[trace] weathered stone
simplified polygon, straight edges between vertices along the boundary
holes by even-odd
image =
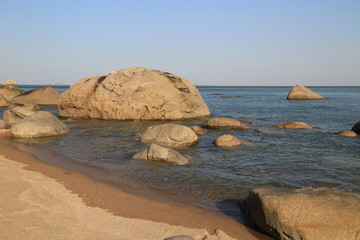
[[[6,123],[4,121],[0,119],[0,129],[6,129],[7,127]]]
[[[247,130],[251,128],[250,127],[243,123],[239,121],[234,119],[224,118],[214,118],[207,120],[203,125],[204,128],[220,130],[231,129],[243,130]]]
[[[257,132],[269,134],[280,134],[284,133],[284,131],[276,130],[259,129],[254,130]]]
[[[294,129],[310,129],[314,128],[306,123],[302,122],[291,122],[289,123],[282,124],[280,125],[275,125],[271,127],[276,128]]]
[[[37,104],[33,104],[29,103],[31,104],[25,104],[24,103],[23,108],[28,110],[31,111],[40,111],[41,109]]]
[[[138,159],[146,160],[159,161],[163,161],[172,163],[178,165],[184,165],[189,163],[189,160],[178,152],[172,149],[155,144],[151,144],[148,148],[143,151],[139,153],[134,155],[133,158]]]
[[[0,86],[0,95],[2,95],[5,99],[8,103],[9,102],[15,97],[25,92],[19,88],[12,86]]]
[[[51,87],[43,87],[45,88],[40,88],[28,91],[18,96],[13,98],[10,103],[17,104],[27,104],[32,103],[30,104],[47,105],[57,105],[60,97],[60,93]]]
[[[191,126],[190,128],[198,135],[205,135],[207,132],[207,130],[202,128],[198,126]]]
[[[66,117],[81,118],[115,119],[122,120],[170,120],[196,118],[206,117],[210,115],[209,109],[203,100],[197,88],[188,81],[182,78],[172,74],[140,67],[134,67],[112,72],[108,75],[87,78],[83,78],[62,94],[60,100],[58,107],[60,116]]]
[[[21,121],[26,117],[30,116],[36,113],[35,111],[31,111],[19,106],[15,106],[3,112],[3,118],[6,124],[11,125],[12,125]]]
[[[226,147],[230,147],[237,146],[243,143],[242,141],[235,137],[227,134],[228,135],[223,135],[219,137],[214,141],[214,145],[217,146]]]
[[[343,130],[339,132],[338,135],[346,137],[355,137],[357,136],[356,132],[349,130]]]
[[[290,91],[287,97],[287,99],[292,100],[319,100],[324,99],[324,97],[309,89],[301,85],[295,85]]]
[[[182,125],[170,124],[161,124],[163,125],[152,126],[146,129],[141,138],[141,142],[146,143],[155,143],[164,146],[174,148],[182,147],[186,147],[194,145],[198,142],[198,137],[191,128]]]
[[[69,130],[64,123],[63,123],[51,113],[43,111],[39,111],[33,115],[25,118],[22,121],[15,124],[10,129],[12,136],[22,138],[31,138],[51,136],[66,134]]]
[[[336,190],[320,188],[312,189],[303,189],[293,190],[277,188],[259,188],[251,191],[245,202],[251,220],[262,229],[272,235],[275,239],[286,240],[319,240],[323,239],[340,240],[359,240],[360,234],[360,195],[353,193]]]
[[[360,134],[360,121],[358,122],[353,126],[352,131],[353,131],[358,134]]]
[[[6,100],[4,96],[0,95],[0,107],[5,107],[9,106],[9,104],[7,100]]]

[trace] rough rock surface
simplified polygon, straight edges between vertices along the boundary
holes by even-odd
[[[360,121],[358,122],[353,126],[352,131],[353,131],[358,134],[360,134]]]
[[[2,95],[5,99],[8,103],[9,102],[15,97],[25,92],[19,88],[12,86],[0,86],[0,95]]]
[[[293,190],[277,188],[259,188],[251,191],[245,202],[249,215],[253,222],[276,239],[287,240],[346,240],[360,240],[360,194],[322,188],[312,189],[303,189]]]
[[[7,100],[6,100],[4,96],[0,95],[0,107],[7,107],[9,104]]]
[[[277,128],[294,129],[312,129],[313,127],[304,122],[289,122],[291,123],[287,123],[279,125],[274,125],[273,128]]]
[[[172,149],[155,144],[151,144],[148,148],[143,151],[139,153],[134,155],[133,158],[138,159],[146,160],[159,161],[164,161],[172,163],[178,165],[184,165],[190,162],[189,161],[189,160],[178,152]]]
[[[342,131],[338,133],[338,135],[346,137],[355,137],[357,136],[356,132],[349,130],[342,130]]]
[[[203,124],[203,126],[204,128],[220,130],[231,129],[246,130],[250,129],[250,127],[243,123],[239,121],[234,119],[224,118],[213,118],[208,120]]]
[[[194,145],[198,142],[198,137],[192,129],[186,126],[174,124],[161,124],[163,125],[152,126],[146,129],[141,138],[141,142],[146,143],[155,143],[167,147],[175,148],[182,147],[186,147]]]
[[[198,135],[205,135],[207,132],[207,130],[202,128],[198,126],[191,126],[190,128]]]
[[[0,118],[0,129],[6,129],[7,128],[6,123],[2,120]]]
[[[24,120],[13,125],[10,130],[13,137],[27,138],[44,137],[48,136],[61,135],[69,132],[69,130],[64,123],[63,123],[51,113],[44,111],[39,111],[33,115],[25,118]]]
[[[173,120],[180,119],[199,118],[209,116],[210,112],[196,87],[186,80],[170,73],[139,67],[134,67],[112,72],[104,76],[90,77],[81,79],[61,95],[60,101],[58,107],[60,116],[66,117],[81,118],[116,119],[121,120]]]
[[[324,99],[324,97],[309,89],[301,85],[295,85],[290,91],[288,94],[287,99],[292,100],[319,100]]]
[[[13,98],[10,103],[17,104],[28,104],[49,105],[57,105],[60,97],[60,93],[51,87],[43,87],[45,88],[40,88],[28,91],[18,96]]]
[[[18,106],[16,106],[4,111],[3,116],[3,118],[6,123],[6,124],[11,125],[15,124],[21,121],[25,118],[29,116],[33,115],[37,112],[35,111],[31,111],[25,108]]]
[[[231,147],[241,145],[243,142],[237,138],[231,135],[226,134],[226,135],[219,136],[214,142],[215,147],[216,146],[227,147]]]

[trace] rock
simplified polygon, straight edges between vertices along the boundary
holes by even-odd
[[[251,191],[245,201],[245,205],[248,210],[250,219],[259,227],[270,234],[276,239],[287,240],[317,240],[321,239],[342,240],[359,240],[360,235],[360,195],[353,193],[336,190],[320,188],[312,189],[303,189],[293,190],[277,188],[259,188]]]
[[[31,111],[19,106],[15,106],[3,112],[3,118],[6,124],[11,125],[12,125],[23,120],[24,118],[32,115],[36,113],[35,111]]]
[[[32,103],[30,104],[47,105],[57,105],[60,97],[60,93],[51,87],[43,87],[45,88],[40,88],[28,91],[18,96],[13,98],[10,103],[17,104],[27,104]]]
[[[4,96],[0,95],[0,107],[5,107],[9,106],[9,104],[7,100],[6,100]]]
[[[198,135],[205,135],[207,132],[207,130],[202,128],[198,126],[191,126],[190,128]]]
[[[167,147],[175,148],[182,147],[186,147],[194,145],[198,142],[198,137],[191,128],[182,125],[170,124],[161,124],[163,125],[152,126],[146,129],[141,138],[141,142],[146,143],[155,143]]]
[[[196,239],[191,236],[187,235],[179,235],[177,236],[170,237],[163,239],[166,240],[194,240]]]
[[[31,104],[25,104],[24,103],[23,108],[31,111],[40,111],[41,109],[37,104],[33,104],[29,103]]]
[[[6,123],[4,121],[0,119],[0,129],[6,129],[7,127]]]
[[[352,131],[353,131],[358,134],[360,134],[360,121],[358,122],[353,126]]]
[[[324,99],[324,97],[309,89],[301,85],[295,85],[290,91],[287,97],[287,99],[292,100],[319,100]]]
[[[291,122],[289,123],[282,124],[280,125],[275,125],[271,127],[276,128],[294,129],[310,129],[314,128],[306,123],[302,122]]]
[[[217,138],[214,142],[215,147],[216,146],[227,147],[239,146],[238,145],[242,144],[242,141],[241,141],[237,138],[231,135],[226,134],[228,135],[223,135]]]
[[[220,96],[225,94],[223,93],[213,93],[213,95],[220,95]]]
[[[8,103],[9,102],[15,97],[25,92],[19,88],[12,86],[0,86],[0,95],[2,95],[5,99]]]
[[[22,138],[31,138],[51,136],[66,134],[69,130],[64,123],[63,123],[51,113],[44,111],[39,111],[33,115],[25,118],[21,121],[13,125],[10,129],[12,136]]]
[[[284,131],[274,130],[260,129],[256,129],[255,131],[257,132],[269,134],[280,134],[284,133]]]
[[[0,129],[0,135],[3,136],[7,137],[11,137],[10,129]]]
[[[159,161],[163,161],[172,163],[178,165],[184,165],[189,163],[189,160],[178,152],[172,149],[155,144],[151,144],[148,148],[143,151],[139,153],[134,155],[133,158],[138,159],[146,160]]]
[[[58,107],[60,116],[76,118],[91,118],[106,119],[129,120],[168,120],[200,118],[205,117],[210,115],[210,111],[201,96],[197,88],[188,81],[175,75],[165,72],[139,67],[134,67],[112,72],[104,76],[91,77],[81,79],[61,95],[60,101]]]
[[[204,128],[220,130],[231,129],[242,130],[246,130],[250,129],[250,127],[243,123],[239,121],[234,119],[224,118],[214,118],[207,120],[203,125]]]
[[[338,135],[346,137],[355,137],[357,136],[356,132],[349,130],[344,130],[340,132],[339,131]]]

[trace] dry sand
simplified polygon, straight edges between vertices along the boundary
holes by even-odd
[[[36,159],[30,154],[19,151],[12,147],[10,141],[0,137],[0,239],[108,239],[116,239],[120,240],[133,239],[149,240],[154,239],[160,240],[168,237],[180,235],[189,235],[197,239],[239,239],[250,240],[261,239],[266,240],[270,238],[258,233],[227,217],[212,213],[199,208],[178,206],[150,199],[143,196],[131,194],[113,186],[95,181],[82,174],[66,170],[47,164]]]

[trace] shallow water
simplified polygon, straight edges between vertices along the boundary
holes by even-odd
[[[336,133],[345,129],[350,129],[360,118],[360,87],[354,87],[315,87],[311,89],[328,98],[324,100],[306,101],[290,101],[286,99],[290,87],[199,87],[200,92],[211,110],[213,117],[227,117],[239,119],[251,126],[253,130],[237,131],[210,131],[205,135],[200,137],[199,145],[179,151],[192,157],[191,164],[184,166],[179,166],[131,159],[134,154],[146,147],[136,139],[135,134],[143,131],[149,126],[165,122],[128,122],[93,120],[65,120],[72,131],[68,134],[42,142],[30,143],[31,145],[51,150],[75,162],[106,173],[107,181],[120,185],[125,184],[144,187],[169,194],[176,198],[189,201],[196,205],[208,208],[217,208],[231,215],[239,215],[237,204],[231,200],[244,198],[250,189],[258,187],[283,187],[292,188],[326,186],[360,193],[360,137],[352,138],[340,137]],[[293,121],[303,121],[317,128],[310,130],[283,130],[284,134],[267,134],[255,132],[254,129],[271,129],[272,125]],[[233,148],[221,148],[213,146],[214,139],[226,132],[250,143]],[[175,121],[185,125],[201,125],[203,120]],[[213,93],[223,93],[229,99]]]

